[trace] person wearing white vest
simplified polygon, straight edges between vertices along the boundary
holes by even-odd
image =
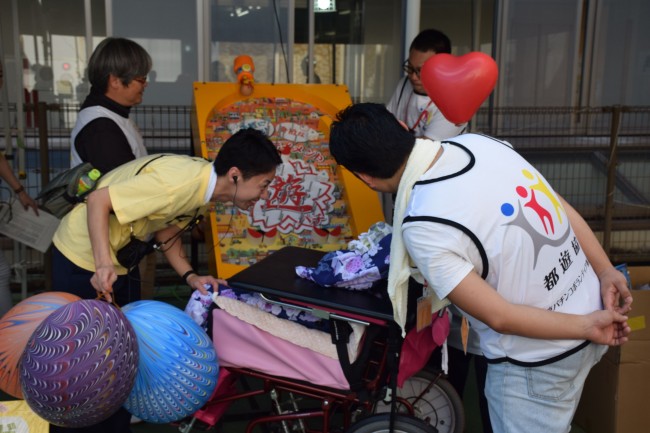
[[[71,132],[71,167],[88,161],[104,175],[116,168],[130,161],[148,155],[142,137],[134,122],[129,117],[131,108],[141,103],[147,83],[147,77],[152,67],[152,59],[145,49],[135,42],[128,39],[116,37],[108,37],[98,44],[90,57],[87,69],[87,73],[91,88],[81,107],[76,123]],[[150,254],[141,264],[143,268],[132,271],[140,275],[141,284],[131,290],[126,286],[116,288],[116,297],[133,302],[141,299],[141,287],[150,286],[152,292],[155,269],[155,254]],[[74,429],[75,433],[91,432],[95,433],[110,432],[130,433],[129,424],[132,420],[131,415],[122,407],[117,413],[100,423],[83,429]],[[72,429],[52,425],[49,433],[69,433]]]
[[[103,40],[95,49],[89,61],[87,72],[91,87],[90,92],[82,104],[76,123],[71,133],[71,166],[75,166],[83,162],[89,162],[104,174],[125,162],[147,155],[140,132],[135,124],[129,117],[131,108],[142,103],[144,91],[147,86],[147,77],[152,67],[151,56],[138,44],[128,39],[110,37]]]
[[[334,159],[377,192],[397,192],[391,249],[388,290],[397,324],[405,327],[407,282],[410,275],[432,287],[432,304],[441,309],[449,301],[463,312],[480,337],[480,346],[489,363],[485,388],[493,431],[498,432],[568,432],[588,372],[606,351],[606,345],[616,346],[625,343],[630,332],[625,314],[631,309],[632,297],[624,276],[613,266],[588,225],[572,207],[556,193],[540,173],[505,142],[480,134],[465,134],[442,141],[415,138],[382,104],[363,103],[351,106],[339,113],[331,127],[330,150]]]

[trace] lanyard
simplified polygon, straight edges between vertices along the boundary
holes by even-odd
[[[432,105],[432,101],[430,100],[429,102],[424,109],[423,109],[418,118],[412,127],[410,127],[410,131],[415,131],[415,129],[426,115],[428,115],[428,113],[427,109]],[[407,109],[408,111],[408,106]]]

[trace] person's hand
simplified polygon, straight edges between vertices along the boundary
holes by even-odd
[[[218,289],[219,285],[229,286],[228,285],[227,281],[223,279],[219,279],[209,275],[203,276],[195,274],[191,274],[186,280],[187,284],[194,289],[199,290],[200,294],[206,295],[209,293],[204,285],[212,286],[214,294],[218,293]]]
[[[601,272],[598,275],[601,287],[601,296],[605,309],[615,311],[622,314],[626,314],[631,310],[631,306],[633,299],[625,276],[613,266]]]
[[[628,341],[628,336],[631,330],[627,322],[627,317],[615,311],[609,310],[600,310],[591,313],[585,316],[587,323],[586,333],[587,339],[596,343],[611,346],[619,346]]]
[[[110,265],[97,266],[95,271],[90,281],[92,285],[109,303],[112,302],[112,284],[116,281],[118,277],[114,267],[111,263]]]
[[[34,211],[37,216],[39,213],[38,205],[36,201],[25,191],[24,190],[17,194],[17,196],[23,207],[26,210],[31,207]]]

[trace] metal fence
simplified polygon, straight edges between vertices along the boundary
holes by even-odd
[[[598,236],[613,262],[624,262],[637,264],[650,262],[650,107],[631,107],[614,106],[591,108],[552,107],[480,109],[470,124],[470,131],[483,133],[508,141],[538,168],[558,192],[582,214]],[[24,153],[24,166],[20,173],[30,195],[36,196],[41,186],[69,164],[69,136],[76,119],[79,105],[42,104],[26,107],[24,137],[18,139],[16,106],[10,106],[8,115],[0,116],[0,127],[9,133],[14,152]],[[192,154],[192,106],[138,106],[132,110],[132,117],[140,129],[150,153],[166,152]],[[24,258],[12,257],[18,269],[25,269],[24,277],[30,285],[47,286],[47,255],[28,249]],[[193,259],[197,268],[206,269],[207,254],[204,245],[191,245]],[[4,239],[2,245],[8,255],[12,255],[12,246]]]
[[[614,106],[594,108],[547,107],[537,108],[507,108],[479,111],[472,122],[471,131],[480,132],[509,141],[518,151],[534,164],[560,194],[581,213],[598,236],[613,262],[647,263],[650,259],[650,107],[632,107]]]
[[[4,147],[11,147],[13,155],[9,155],[9,159],[14,159],[14,167],[18,172],[27,191],[32,197],[36,197],[42,186],[61,171],[69,167],[70,161],[70,132],[76,121],[79,104],[65,105],[40,103],[36,106],[30,105],[25,106],[24,131],[19,135],[16,105],[10,105],[8,116],[5,112],[0,118],[0,128],[5,131],[9,130],[10,139]],[[191,106],[140,106],[132,110],[131,117],[139,127],[150,153],[167,153],[192,154],[191,125]],[[29,291],[36,291],[49,288],[50,264],[49,254],[43,254],[38,251],[12,244],[7,238],[0,238],[0,247],[14,268],[14,285],[20,285],[24,296],[29,286]],[[203,244],[190,241],[189,236],[184,236],[183,240],[197,269],[205,269],[207,255]],[[181,281],[167,266],[159,266],[156,283],[170,281]],[[0,200],[9,200],[10,192],[5,188],[0,190]],[[24,161],[19,167],[16,161]]]

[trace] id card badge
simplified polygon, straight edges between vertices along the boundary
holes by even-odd
[[[428,285],[425,279],[423,286],[423,291],[422,296],[417,299],[417,319],[416,328],[417,332],[418,332],[432,324],[432,312],[433,298],[434,294],[432,289]]]

